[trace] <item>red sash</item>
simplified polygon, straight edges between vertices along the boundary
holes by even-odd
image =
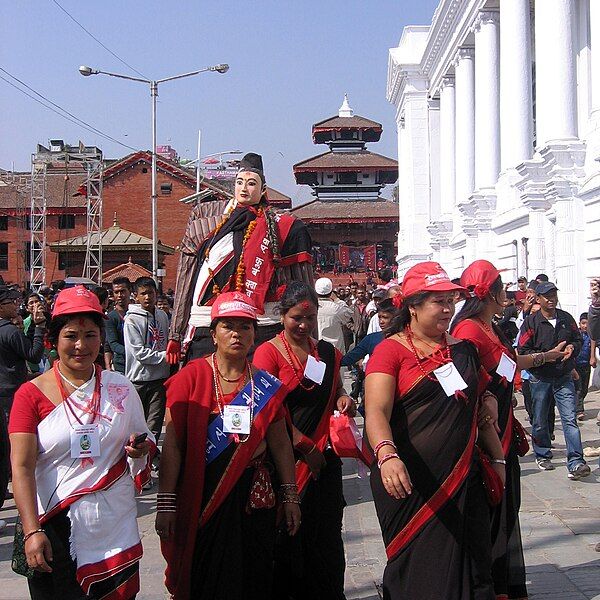
[[[469,440],[465,449],[451,472],[435,493],[429,499],[413,516],[400,532],[393,538],[386,548],[386,553],[389,561],[393,560],[398,554],[419,532],[435,515],[440,508],[458,491],[467,478],[471,465],[476,438],[477,428],[477,407],[474,407]]]
[[[251,236],[247,241],[244,249],[243,258],[245,273],[244,289],[242,291],[251,298],[260,313],[264,312],[264,304],[275,268],[272,251],[267,233],[267,223],[266,218],[263,213],[256,221],[256,226]],[[277,215],[277,224],[279,247],[282,247],[294,222],[293,218],[288,215]],[[235,272],[229,283],[223,288],[223,292],[230,291],[235,284]]]

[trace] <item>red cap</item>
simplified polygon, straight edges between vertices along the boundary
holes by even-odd
[[[248,296],[240,292],[226,292],[218,295],[216,300],[211,309],[211,320],[224,317],[232,317],[245,318],[257,320],[257,310]]]
[[[415,265],[408,270],[403,278],[402,287],[402,295],[405,298],[420,292],[437,292],[466,291],[463,287],[454,284],[439,263],[435,262],[423,262]]]
[[[97,296],[82,285],[78,285],[71,288],[63,289],[56,298],[52,314],[53,318],[60,315],[82,313],[97,313],[101,315],[106,319],[108,318],[104,313]]]
[[[500,271],[490,262],[486,260],[476,260],[465,269],[461,277],[461,283],[464,287],[468,288],[472,295],[483,300],[489,292],[491,287],[500,275]]]

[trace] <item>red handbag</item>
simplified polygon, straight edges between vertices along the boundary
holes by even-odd
[[[339,457],[354,458],[363,462],[367,467],[371,466],[375,459],[372,451],[365,440],[360,433],[354,419],[346,414],[335,411],[330,418],[330,426],[329,435],[332,448]]]
[[[516,446],[518,456],[522,457],[526,455],[529,451],[530,447],[527,437],[527,433],[523,426],[517,419],[513,417],[513,439]]]
[[[489,458],[482,450],[478,448],[483,482],[487,495],[489,504],[492,506],[496,506],[501,502],[504,492],[504,486],[501,478],[492,466]]]

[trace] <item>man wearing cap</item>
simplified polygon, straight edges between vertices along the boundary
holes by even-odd
[[[20,297],[18,292],[5,285],[0,285],[0,508],[4,501],[4,495],[8,485],[9,465],[9,454],[7,420],[12,404],[14,393],[27,379],[27,362],[39,363],[44,353],[44,337],[46,321],[42,304],[37,304],[32,310],[32,320],[35,325],[34,335],[31,340],[18,328],[12,322],[17,315],[17,302]],[[4,528],[0,519],[0,530]]]
[[[318,332],[318,339],[328,341],[343,354],[346,352],[344,337],[344,331],[352,317],[353,311],[342,300],[332,297],[332,291],[333,287],[332,282],[329,278],[321,277],[315,283],[315,290],[318,296],[318,312],[317,316]]]
[[[527,278],[524,276],[519,276],[517,280],[517,289],[515,292],[515,299],[517,304],[522,304],[525,299],[527,295]]]
[[[590,468],[584,461],[580,431],[576,419],[576,395],[571,373],[575,366],[577,356],[581,350],[582,340],[577,324],[572,316],[567,312],[557,308],[558,298],[556,285],[551,282],[539,282],[536,288],[536,298],[540,306],[540,310],[526,317],[521,328],[518,345],[518,354],[535,354],[534,366],[529,369],[533,411],[532,436],[537,465],[542,470],[553,470],[550,434],[548,427],[548,417],[551,399],[554,398],[561,418],[567,450],[568,479],[577,479],[590,475]],[[565,342],[565,358],[559,362],[547,362],[544,354],[562,342]]]
[[[311,242],[306,226],[299,220],[288,214],[277,214],[269,207],[266,182],[261,155],[249,153],[241,160],[235,182],[234,198],[229,202],[200,202],[192,213],[182,243],[166,359],[172,364],[178,363],[182,351],[187,354],[187,360],[208,354],[214,350],[209,330],[211,306],[220,292],[237,291],[247,294],[259,310],[257,344],[271,338],[281,329],[280,318],[275,308],[278,286],[298,279],[313,286]]]

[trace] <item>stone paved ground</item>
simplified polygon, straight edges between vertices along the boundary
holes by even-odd
[[[564,446],[562,435],[558,428],[555,455],[558,468],[552,472],[540,472],[536,467],[531,453],[523,459],[523,497],[521,521],[526,558],[530,596],[531,600],[600,600],[600,554],[593,549],[600,540],[600,472],[597,458],[589,460],[593,470],[591,477],[578,482],[567,481],[564,465]],[[385,555],[367,479],[357,478],[355,464],[348,462],[344,469],[344,484],[347,503],[344,520],[344,534],[347,558],[346,588],[348,600],[378,600],[377,586],[380,582],[385,561]],[[158,546],[158,539],[153,530],[153,510],[156,494],[146,491],[139,500],[139,521],[145,552],[141,567],[142,589],[139,600],[163,600],[162,574],[164,565]],[[9,521],[9,529],[0,536],[0,600],[24,600],[28,598],[25,580],[10,571],[10,557],[15,510],[12,501],[8,501],[0,516]],[[600,392],[593,392],[587,401],[588,419],[581,424],[584,445],[600,446],[600,436],[594,418],[600,407]],[[516,415],[526,424],[524,409],[519,408]]]

